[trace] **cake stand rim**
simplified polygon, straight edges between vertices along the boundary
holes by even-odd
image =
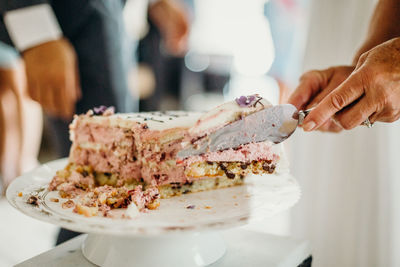
[[[233,221],[229,222],[212,221],[211,222],[199,225],[197,227],[181,225],[182,226],[168,227],[163,227],[149,231],[145,229],[137,227],[129,228],[118,227],[114,228],[92,227],[95,225],[86,224],[79,222],[71,222],[70,218],[65,218],[61,217],[56,220],[54,218],[54,214],[52,214],[41,205],[37,207],[26,204],[22,207],[17,195],[19,190],[18,184],[26,184],[27,182],[34,173],[47,172],[55,172],[56,170],[54,166],[66,165],[68,158],[63,158],[48,162],[31,171],[20,176],[13,181],[7,189],[6,196],[9,203],[15,208],[24,214],[30,217],[68,229],[75,231],[97,234],[119,236],[147,236],[166,235],[179,233],[212,231],[216,231],[244,225],[255,219],[248,216],[240,216],[232,217]],[[301,193],[298,185],[291,174],[287,173],[283,175],[289,175],[296,184],[298,191],[298,195],[295,201],[288,206],[285,210],[294,205],[300,198]],[[49,183],[51,178],[47,178]],[[34,182],[32,177],[31,183]]]

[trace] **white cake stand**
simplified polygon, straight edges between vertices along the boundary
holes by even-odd
[[[67,164],[67,159],[62,159],[45,164],[33,171],[25,174],[16,179],[9,187],[7,191],[7,198],[11,205],[28,216],[75,231],[89,233],[87,238],[82,247],[83,255],[94,264],[101,266],[145,266],[149,267],[168,266],[206,266],[216,261],[225,254],[225,244],[218,231],[224,229],[246,224],[252,221],[272,216],[287,209],[296,203],[300,197],[300,189],[294,178],[288,173],[260,176],[247,177],[245,185],[211,191],[189,194],[169,199],[162,199],[160,207],[156,210],[143,213],[132,219],[113,219],[101,217],[93,217],[89,218],[73,213],[71,209],[64,209],[60,206],[65,200],[58,197],[58,192],[49,192],[46,188],[56,171],[63,168]],[[32,195],[38,198],[37,204],[29,204],[28,200]],[[59,198],[59,203],[51,201],[52,198]]]

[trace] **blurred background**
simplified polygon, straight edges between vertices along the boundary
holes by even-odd
[[[355,52],[365,37],[370,17],[376,0],[201,0],[171,0],[183,14],[178,24],[184,24],[184,38],[180,46],[168,44],[168,30],[163,29],[163,12],[151,7],[147,1],[131,0],[126,3],[124,9],[125,27],[133,53],[124,55],[129,62],[127,85],[131,96],[126,101],[134,104],[132,109],[141,111],[182,109],[189,110],[207,110],[237,96],[258,93],[276,104],[285,99],[296,86],[300,75],[307,70],[349,64]],[[302,189],[302,199],[292,210],[276,217],[245,227],[278,235],[289,235],[310,240],[314,259],[313,266],[400,266],[400,232],[397,227],[400,222],[400,185],[399,168],[400,126],[397,122],[392,124],[378,124],[372,129],[361,128],[339,134],[298,132],[285,144],[293,175],[298,179]],[[42,163],[60,157],[54,135],[57,135],[47,117],[42,115],[40,106],[23,94],[4,91],[1,95],[1,175],[4,186],[13,177]],[[0,201],[0,266],[10,266],[54,247],[57,230],[55,226],[30,219],[10,207],[3,196]],[[17,52],[3,43],[2,72],[13,71],[18,80],[24,80],[20,67],[22,63]]]

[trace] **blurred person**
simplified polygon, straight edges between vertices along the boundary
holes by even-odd
[[[37,157],[39,151],[42,129],[42,115],[40,106],[29,98],[26,91],[26,82],[24,68],[23,64],[18,54],[12,47],[0,42],[0,172],[2,179],[2,188],[3,194],[11,181],[17,176],[28,170],[32,169],[38,165]]]
[[[70,145],[68,127],[74,113],[83,113],[98,105],[115,106],[118,112],[132,112],[137,110],[137,101],[129,92],[127,82],[127,72],[131,63],[132,53],[130,45],[126,37],[122,17],[124,0],[91,0],[87,1],[75,0],[64,1],[60,0],[49,1],[37,0],[11,0],[0,2],[0,10],[3,15],[0,24],[0,40],[17,48],[20,52],[25,65],[28,92],[32,98],[41,104],[47,117],[52,134],[55,151],[58,157],[66,157],[69,153]],[[58,237],[57,244],[65,241],[79,234],[62,229]]]
[[[127,112],[136,110],[137,106],[136,100],[131,96],[128,90],[126,76],[129,64],[127,55],[131,55],[130,47],[125,35],[122,18],[123,0],[110,1],[102,0],[83,1],[75,0],[68,1],[58,0],[51,1],[35,0],[15,0],[0,2],[0,10],[3,15],[0,25],[0,40],[13,45],[20,51],[25,64],[28,91],[30,96],[41,104],[47,116],[50,127],[53,131],[54,144],[56,152],[59,157],[68,156],[70,144],[68,136],[68,125],[74,113],[83,113],[97,105],[115,106],[118,111]]]
[[[301,77],[299,85],[288,101],[300,109],[315,108],[304,120],[303,127],[306,132],[316,129],[323,131],[338,132],[344,129],[352,129],[366,121],[371,125],[376,121],[387,122],[393,122],[399,119],[400,115],[400,23],[400,0],[379,0],[371,20],[367,38],[354,57],[353,64],[349,66],[337,66],[322,70],[315,70],[307,72]]]
[[[128,88],[127,73],[130,68],[132,55],[132,47],[125,33],[123,19],[123,9],[126,1],[120,0],[94,0],[88,1],[72,0],[68,1],[56,0],[51,1],[35,0],[15,0],[0,3],[0,10],[3,15],[0,25],[0,40],[13,45],[20,51],[25,64],[28,90],[31,97],[42,105],[53,132],[52,136],[55,140],[54,145],[59,158],[68,156],[70,145],[68,134],[68,126],[74,113],[83,113],[97,105],[115,106],[118,112],[132,112],[137,110],[137,102],[136,95],[129,92]],[[150,9],[165,38],[165,46],[174,53],[179,53],[184,45],[183,37],[187,31],[187,26],[178,27],[176,22],[182,21],[178,6],[167,0],[152,1]],[[57,242],[60,243],[78,234],[66,230],[62,230]]]
[[[134,63],[129,75],[129,85],[134,94],[138,94],[140,99],[140,111],[158,110],[166,96],[173,94],[177,95],[177,91],[179,91],[179,76],[182,68],[183,56],[187,50],[187,46],[190,23],[187,1],[169,0],[150,1],[144,0],[132,0],[127,2],[124,11],[125,21],[128,33],[138,46],[137,57],[134,58]]]
[[[271,0],[266,3],[264,13],[269,21],[272,39],[275,50],[275,58],[269,71],[268,74],[278,81],[280,92],[279,104],[286,102],[290,94],[290,88],[294,88],[295,83],[297,83],[297,78],[300,74],[306,34],[306,24],[307,20],[309,0]]]

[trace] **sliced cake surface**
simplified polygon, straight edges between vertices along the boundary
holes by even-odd
[[[58,172],[49,185],[49,190],[58,190],[62,197],[74,199],[76,212],[89,216],[100,214],[106,216],[110,216],[110,210],[117,208],[124,208],[134,205],[140,211],[157,208],[159,198],[167,198],[172,196],[242,184],[246,174],[273,173],[280,157],[280,147],[268,142],[245,144],[239,147],[182,158],[176,155],[188,144],[194,144],[216,129],[240,119],[249,114],[271,106],[269,102],[258,96],[249,96],[243,106],[239,100],[226,103],[206,113],[176,111],[121,114],[114,114],[111,109],[91,110],[82,115],[76,116],[70,127],[70,136],[72,143],[68,166]]]

